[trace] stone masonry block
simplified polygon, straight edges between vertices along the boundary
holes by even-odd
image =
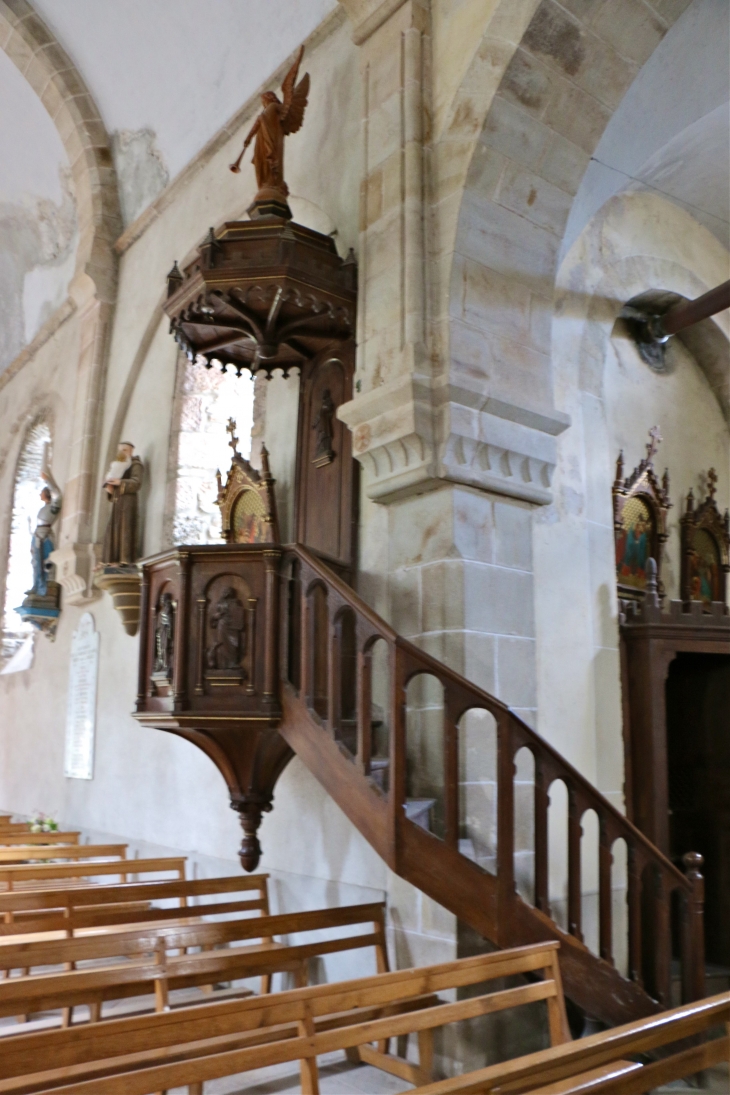
[[[531,574],[483,564],[464,563],[464,623],[467,628],[493,634],[511,636],[534,637],[533,579]]]
[[[423,567],[421,573],[422,595],[422,625],[421,630],[426,632],[462,628],[464,623],[463,580],[463,564],[459,561],[434,563]]]
[[[535,643],[532,639],[498,637],[496,641],[497,647],[497,682],[499,698],[510,706],[515,706],[531,708],[536,706],[536,658]]]
[[[554,234],[514,212],[492,202],[481,200],[473,193],[465,194],[457,241],[457,249],[467,257],[504,274],[522,276],[531,281],[543,278],[552,280],[559,241]]]
[[[648,5],[640,0],[607,0],[594,20],[593,29],[610,45],[624,56],[640,65],[646,61],[666,33],[667,25]]]
[[[500,85],[500,93],[509,101],[523,108],[535,117],[540,117],[549,101],[551,90],[551,78],[549,70],[526,49],[518,47],[507,68]]]
[[[492,695],[496,692],[495,639],[491,636],[471,631],[464,634],[464,667],[458,670],[469,680]]]
[[[576,144],[589,154],[593,152],[611,116],[611,111],[592,96],[578,88],[566,83],[550,103],[544,117],[545,124],[551,127]]]
[[[547,229],[562,238],[571,203],[570,195],[524,167],[516,164],[510,164],[505,168],[496,196],[498,203],[543,228]]]
[[[389,563],[391,570],[400,567],[440,560],[453,557],[452,490],[446,488],[421,495],[407,498],[388,507],[390,556]]]
[[[587,34],[585,38],[585,60],[576,79],[578,84],[597,99],[611,109],[615,109],[638,71],[637,64],[622,56],[596,34]]]
[[[497,738],[496,721],[492,713],[484,709],[475,708],[464,713],[459,723],[459,780],[463,783],[494,783],[497,778]]]
[[[409,639],[420,632],[421,610],[420,577],[420,568],[400,568],[391,574],[389,578],[391,607],[390,618],[393,625],[397,631]]]
[[[586,152],[571,141],[554,133],[539,167],[539,172],[542,177],[572,195],[576,193],[591,158]]]
[[[550,130],[523,108],[510,102],[499,93],[495,97],[485,123],[480,139],[485,145],[496,150],[511,159],[526,166],[535,168],[544,156],[550,141]]]
[[[495,553],[494,560],[498,565],[528,571],[532,571],[532,508],[516,501],[499,501],[495,499],[493,505],[495,536]]]
[[[492,498],[466,489],[454,489],[453,496],[454,545],[461,558],[483,562],[494,562],[494,514]]]

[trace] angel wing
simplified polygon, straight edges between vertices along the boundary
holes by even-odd
[[[283,109],[281,113],[281,123],[284,134],[289,134],[297,132],[301,126],[308,98],[309,86],[309,73],[305,74],[300,82],[295,84],[304,50],[303,44],[299,50],[295,61],[282,84]]]

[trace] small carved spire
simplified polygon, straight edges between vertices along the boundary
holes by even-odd
[[[716,493],[718,476],[714,467],[711,467],[707,474],[707,490],[709,499],[713,499]]]
[[[686,505],[686,512],[689,514],[694,511],[694,497],[692,488],[691,487],[687,494]]]
[[[622,483],[624,472],[624,458],[623,449],[619,453],[616,463],[616,473],[614,485],[614,488],[618,488]]]
[[[184,279],[178,265],[177,260],[176,259],[173,265],[167,276],[168,298],[174,294],[183,282]]]
[[[267,480],[271,478],[269,459],[269,454],[265,444],[262,444],[261,451],[261,459],[262,479]]]
[[[662,489],[665,498],[668,502],[670,486],[669,471],[666,467],[662,479]]]

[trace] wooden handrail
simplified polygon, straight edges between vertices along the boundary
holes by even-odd
[[[458,784],[459,722],[467,711],[480,708],[494,716],[497,736],[497,921],[504,935],[493,940],[503,945],[515,944],[507,928],[516,900],[514,866],[515,844],[514,795],[515,755],[527,748],[534,759],[534,913],[550,918],[547,825],[550,785],[561,780],[568,792],[568,936],[583,942],[581,861],[582,821],[587,811],[594,811],[598,820],[599,959],[614,965],[611,876],[614,842],[624,840],[627,851],[627,885],[629,977],[645,994],[645,1000],[666,1007],[670,1002],[672,931],[670,911],[674,893],[679,895],[681,919],[682,998],[686,1001],[704,996],[703,891],[700,856],[689,852],[686,875],[659,850],[576,769],[505,704],[396,633],[349,586],[314,555],[298,544],[283,551],[282,580],[298,584],[294,594],[280,597],[282,646],[292,651],[299,670],[297,681],[285,667],[291,659],[282,658],[283,675],[306,705],[314,722],[350,754],[361,775],[372,780],[374,753],[371,704],[371,667],[373,644],[382,639],[387,646],[390,686],[386,721],[389,731],[389,756],[379,762],[387,771],[388,850],[380,850],[396,870],[409,874],[403,859],[413,824],[405,815],[407,792],[406,687],[420,673],[436,677],[443,691],[443,839],[432,836],[429,842],[432,856],[443,856],[449,848],[448,870],[474,870],[475,864],[460,852]],[[348,611],[352,615],[357,661],[355,696],[355,741],[345,741],[341,711],[341,620]],[[654,939],[642,941],[642,927],[649,915]],[[323,664],[327,674],[326,697],[321,697]],[[298,618],[290,621],[291,607],[296,606]],[[558,938],[565,934],[552,921]]]

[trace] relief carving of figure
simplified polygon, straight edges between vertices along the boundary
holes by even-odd
[[[332,446],[334,425],[335,405],[331,397],[331,391],[327,388],[323,393],[321,406],[315,419],[312,428],[316,430],[316,447],[314,461],[317,465],[330,462],[335,455]]]
[[[206,649],[206,660],[209,669],[231,670],[240,668],[246,647],[245,622],[245,610],[232,587],[226,587],[216,605],[210,613],[209,622],[210,627],[215,628],[215,641]]]
[[[31,544],[31,550],[33,570],[33,587],[27,593],[44,596],[48,593],[48,574],[50,566],[48,559],[55,546],[53,531],[53,526],[61,510],[61,493],[47,466],[41,473],[41,478],[48,484],[40,491],[40,497],[43,504],[38,512],[36,527],[33,533]]]
[[[235,173],[239,173],[241,160],[251,141],[255,138],[253,161],[255,169],[258,191],[255,200],[278,198],[285,201],[289,191],[284,178],[284,137],[298,131],[302,124],[309,88],[309,74],[305,74],[298,85],[296,80],[304,49],[302,45],[293,66],[282,83],[282,102],[273,91],[264,92],[261,97],[263,108],[245,139],[243,149],[238,159],[230,168]]]
[[[139,457],[134,455],[134,444],[121,441],[116,458],[110,465],[103,485],[112,507],[104,538],[102,560],[104,564],[131,565],[137,560],[137,542],[138,510],[137,495],[142,485],[143,465]]]
[[[174,622],[174,604],[172,596],[169,592],[164,592],[161,598],[155,626],[155,649],[153,673],[167,676],[168,680],[172,678],[173,664]]]

